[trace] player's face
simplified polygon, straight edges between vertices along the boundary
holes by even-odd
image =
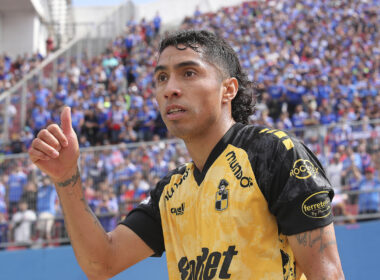
[[[202,58],[202,54],[194,51],[190,48],[183,50],[179,50],[172,46],[168,46],[160,55],[155,71],[156,97],[162,117],[167,127],[172,134],[185,140],[196,135],[201,135],[205,133],[221,119],[222,95],[222,78],[217,68],[206,61]]]

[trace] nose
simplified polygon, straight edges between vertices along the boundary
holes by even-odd
[[[167,82],[165,89],[164,96],[169,99],[173,97],[178,97],[182,95],[182,91],[177,79],[172,75]]]

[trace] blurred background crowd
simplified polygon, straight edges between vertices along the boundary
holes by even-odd
[[[357,214],[363,214],[362,221],[373,217],[364,215],[379,213],[380,165],[380,60],[379,4],[375,1],[329,1],[292,0],[288,1],[248,1],[236,6],[225,7],[215,12],[203,13],[196,9],[194,15],[183,20],[180,29],[209,29],[229,41],[236,51],[249,78],[257,83],[256,113],[250,117],[250,123],[287,131],[302,139],[321,161],[335,190],[334,215],[349,217],[345,222],[354,222]],[[107,231],[112,229],[121,215],[125,214],[144,198],[159,179],[176,166],[190,160],[182,143],[169,135],[158,112],[154,96],[153,70],[156,62],[156,50],[159,39],[166,31],[162,30],[160,13],[151,20],[131,21],[126,23],[124,33],[111,42],[101,54],[93,57],[83,54],[79,64],[77,59],[59,59],[55,90],[37,81],[29,88],[26,126],[21,133],[15,132],[11,134],[12,141],[0,144],[0,152],[4,155],[24,154],[39,131],[51,123],[58,123],[62,106],[71,106],[73,124],[82,149],[80,164],[85,197]],[[42,174],[24,156],[4,160],[0,168],[0,242],[18,241],[25,242],[42,239],[50,242],[52,236],[65,237],[64,230],[53,230],[63,226],[57,195],[49,179]],[[13,59],[5,55],[0,56],[0,93],[10,87],[44,59],[37,54],[31,57],[17,57]],[[100,150],[86,152],[95,147]]]

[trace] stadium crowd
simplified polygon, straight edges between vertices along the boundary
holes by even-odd
[[[380,187],[380,60],[379,7],[375,1],[328,1],[292,0],[288,1],[249,1],[237,6],[223,8],[214,13],[202,13],[197,9],[192,17],[185,18],[180,28],[212,30],[233,44],[249,77],[257,83],[258,94],[255,114],[250,118],[252,123],[293,132],[305,142],[321,161],[335,189],[334,212],[338,215],[379,212],[379,192],[347,195],[344,190],[375,190]],[[82,177],[86,198],[106,229],[113,228],[120,213],[125,214],[138,201],[144,198],[149,190],[167,171],[189,159],[183,145],[167,143],[159,140],[170,138],[157,110],[154,94],[153,70],[155,65],[155,53],[161,27],[161,20],[158,13],[152,21],[128,22],[125,33],[114,40],[101,55],[91,58],[83,55],[79,66],[74,58],[70,61],[60,60],[58,67],[57,91],[53,91],[40,82],[29,94],[27,126],[21,134],[13,134],[11,144],[1,146],[2,154],[14,154],[26,151],[37,132],[52,122],[59,122],[60,109],[65,105],[71,106],[73,124],[82,148],[112,144],[118,144],[115,148],[99,153],[82,153],[81,160]],[[26,160],[12,160],[1,166],[0,189],[0,238],[4,239],[8,234],[1,234],[3,228],[14,230],[21,227],[16,214],[23,211],[29,224],[43,217],[60,217],[60,210],[52,184]],[[36,228],[47,241],[51,238],[51,224],[40,224]],[[142,144],[136,148],[126,149],[124,144],[157,140],[153,145]],[[27,208],[19,202],[29,202]],[[28,209],[38,215],[27,214]],[[2,62],[0,58],[0,84]],[[2,226],[9,223],[10,228]],[[43,192],[42,187],[49,187]]]
[[[18,56],[14,59],[6,54],[0,55],[0,94],[9,89],[13,86],[19,81],[29,72],[35,68],[41,63],[44,58],[41,54],[37,53],[31,56],[26,54],[22,56]]]

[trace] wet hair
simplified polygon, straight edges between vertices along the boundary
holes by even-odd
[[[247,76],[243,71],[236,53],[228,43],[223,39],[208,31],[202,30],[186,30],[184,31],[178,31],[170,34],[161,40],[159,47],[159,56],[168,46],[174,46],[179,50],[183,50],[190,48],[195,51],[202,54],[204,59],[208,62],[216,66],[222,73],[223,79],[233,77],[237,79],[238,83],[238,91],[231,104],[232,110],[232,118],[237,122],[248,124],[248,117],[253,114],[256,96],[256,92],[257,88],[255,83],[249,80]]]

